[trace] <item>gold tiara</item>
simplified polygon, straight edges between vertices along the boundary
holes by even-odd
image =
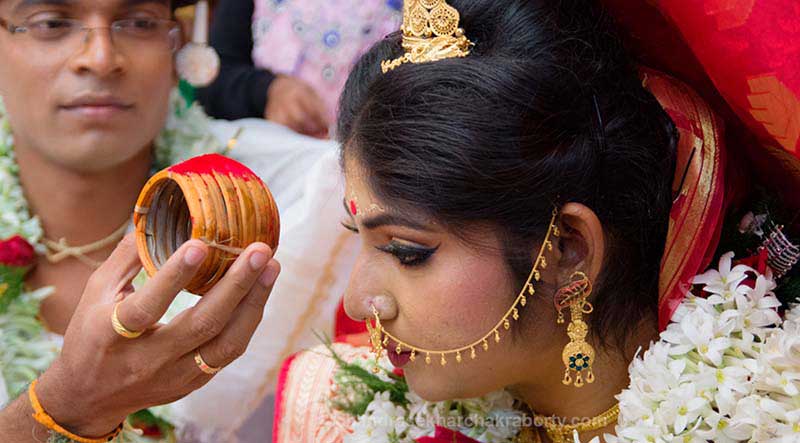
[[[405,0],[403,21],[401,29],[403,33],[402,45],[405,51],[404,55],[393,60],[382,61],[381,67],[384,74],[405,63],[427,63],[449,58],[464,57],[468,55],[473,44],[465,35],[464,30],[459,27],[460,17],[459,11],[447,4],[446,0]]]

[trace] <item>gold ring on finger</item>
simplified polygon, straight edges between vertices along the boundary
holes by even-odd
[[[134,339],[140,337],[145,331],[133,331],[125,327],[120,321],[118,317],[118,309],[121,302],[117,302],[114,307],[111,320],[112,327],[117,334],[127,339]]]
[[[214,375],[221,371],[223,367],[213,367],[206,363],[200,353],[199,349],[194,353],[194,358],[195,362],[201,371],[209,375]]]

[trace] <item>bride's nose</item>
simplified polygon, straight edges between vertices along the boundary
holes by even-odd
[[[394,319],[397,315],[397,305],[394,297],[387,295],[368,295],[360,296],[352,294],[345,295],[344,305],[347,315],[353,319],[358,321],[362,321],[368,318],[374,318],[374,312],[377,312],[381,320],[389,320]]]

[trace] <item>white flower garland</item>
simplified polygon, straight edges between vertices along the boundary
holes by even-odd
[[[793,305],[782,321],[777,311],[780,303],[773,293],[775,285],[769,270],[765,276],[744,265],[732,266],[733,253],[721,257],[718,270],[711,270],[695,278],[694,283],[700,285],[709,296],[703,299],[690,294],[675,312],[671,323],[656,343],[630,366],[631,385],[619,395],[621,414],[615,437],[606,437],[608,442],[677,442],[696,443],[709,441],[722,442],[800,442],[800,307]],[[750,278],[752,286],[745,283]]]
[[[676,311],[670,325],[642,356],[637,356],[629,366],[630,386],[616,397],[620,402],[620,415],[614,435],[604,435],[603,440],[609,443],[668,443],[753,442],[775,443],[800,442],[800,305],[793,305],[782,321],[777,311],[780,303],[773,293],[775,285],[769,270],[765,276],[744,265],[732,266],[733,253],[721,257],[718,269],[711,270],[693,279],[710,296],[703,298],[689,294]],[[409,443],[422,436],[433,436],[433,424],[472,422],[513,424],[491,429],[466,426],[444,426],[484,443],[511,443],[519,432],[521,420],[491,420],[497,417],[519,417],[521,413],[513,410],[513,400],[508,392],[500,391],[478,399],[433,403],[427,402],[412,393],[406,394],[407,406],[390,401],[388,392],[374,394],[365,414],[358,416],[343,443]],[[380,363],[382,380],[387,381],[392,366],[385,357]],[[337,389],[336,395],[362,395],[359,391]],[[355,362],[366,369],[376,366],[375,361]],[[590,443],[601,441],[597,436]]]
[[[53,288],[42,288],[34,291],[26,291],[9,306],[7,312],[0,314],[0,408],[24,391],[29,383],[48,368],[60,351],[59,346],[37,318],[41,301],[53,292]],[[170,109],[165,127],[156,139],[153,172],[197,155],[212,152],[222,153],[227,149],[212,133],[208,118],[198,104],[188,106],[178,91],[174,90],[170,98]],[[19,235],[29,242],[39,254],[45,253],[45,248],[41,241],[43,234],[40,219],[31,215],[18,176],[18,166],[15,161],[11,128],[7,119],[4,105],[0,97],[0,240]],[[130,443],[152,443],[153,440],[141,436],[128,425],[121,435],[122,441]]]
[[[412,392],[405,393],[406,405],[399,405],[390,400],[390,392],[375,392],[372,400],[367,407],[366,413],[356,419],[352,426],[351,433],[344,437],[343,443],[412,443],[420,437],[434,437],[436,425],[459,432],[482,443],[509,443],[518,434],[524,421],[524,414],[515,410],[513,397],[507,391],[498,391],[479,398],[438,402],[427,402]],[[383,381],[389,383],[393,381],[388,375],[394,370],[388,358],[384,356],[377,364],[375,359],[362,357],[353,362],[371,372],[378,365],[377,376]],[[339,398],[363,395],[363,387],[340,375],[334,380],[337,385],[336,394]]]

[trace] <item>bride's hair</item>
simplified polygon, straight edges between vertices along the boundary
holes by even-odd
[[[627,55],[608,16],[593,2],[585,0],[448,0],[461,14],[461,25],[475,45],[470,56],[424,64],[406,64],[382,75],[379,62],[402,56],[401,33],[391,34],[372,48],[354,67],[341,98],[338,132],[343,158],[355,159],[369,171],[368,182],[377,197],[398,209],[411,208],[432,217],[460,234],[479,223],[495,226],[504,242],[504,253],[521,286],[530,271],[533,248],[545,233],[553,207],[568,202],[580,202],[591,208],[601,220],[608,240],[605,267],[596,285],[598,297],[591,320],[595,334],[621,345],[633,321],[650,316],[656,319],[659,269],[668,225],[677,131],[668,116],[638,78],[636,65]]]

